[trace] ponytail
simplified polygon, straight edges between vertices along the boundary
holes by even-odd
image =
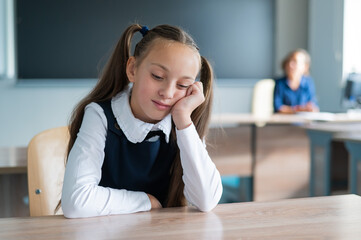
[[[207,59],[202,56],[201,57],[200,83],[201,81],[203,85],[203,91],[205,99],[203,103],[194,110],[191,116],[193,122],[201,139],[202,139],[206,136],[208,128],[210,117],[212,105],[213,97],[213,71],[211,66]]]
[[[69,153],[74,144],[76,137],[81,125],[83,119],[85,107],[92,102],[100,102],[105,101],[110,99],[118,93],[122,91],[126,88],[129,83],[128,78],[126,74],[126,68],[127,62],[130,56],[131,40],[135,33],[141,30],[141,26],[138,24],[133,24],[126,29],[119,40],[111,57],[104,69],[98,82],[91,92],[76,106],[73,112],[71,117],[69,126],[70,138],[67,151],[69,155]]]

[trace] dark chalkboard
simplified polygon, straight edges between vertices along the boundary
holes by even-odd
[[[17,71],[19,79],[60,79],[97,78],[99,71],[106,61],[124,29],[131,23],[135,22],[153,27],[159,24],[170,24],[180,26],[190,33],[199,45],[201,54],[212,60],[217,78],[261,78],[273,76],[274,42],[274,0],[184,0],[180,1],[164,0],[135,0],[131,1],[109,0],[16,0]]]

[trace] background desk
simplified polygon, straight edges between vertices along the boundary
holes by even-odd
[[[208,148],[209,153],[219,169],[221,173],[226,197],[226,201],[249,201],[253,200],[262,201],[284,198],[304,196],[303,191],[304,185],[309,183],[303,182],[303,176],[299,177],[299,173],[289,176],[290,172],[306,172],[308,179],[308,173],[309,163],[303,159],[308,157],[308,141],[303,129],[294,126],[292,125],[305,124],[310,121],[299,115],[275,114],[266,118],[257,116],[250,114],[237,114],[231,113],[229,114],[212,115],[212,120],[211,125],[214,127],[222,127],[227,136],[216,134],[211,130],[208,139],[212,146],[219,149]],[[234,169],[228,168],[224,171],[226,162]],[[287,172],[287,167],[291,167],[291,171]],[[245,157],[245,152],[251,153]],[[301,167],[295,170],[296,165]],[[278,195],[276,190],[281,190]],[[254,180],[257,174],[257,182]],[[292,149],[295,154],[291,154]],[[237,159],[241,163],[236,163]],[[279,157],[283,154],[284,158]],[[242,168],[242,170],[233,168]],[[276,181],[277,187],[274,186]],[[293,187],[292,191],[288,190]]]
[[[0,174],[7,174],[22,173],[26,173],[27,171],[27,148],[25,147],[10,147],[6,148],[1,146],[0,151]]]
[[[29,216],[29,211],[27,203],[28,188],[27,181],[27,147],[14,147],[4,148],[3,146],[0,150],[0,217],[25,216]]]
[[[331,141],[336,138],[337,134],[359,131],[361,135],[361,122],[349,122],[335,123],[331,122],[329,123],[315,123],[306,127],[308,135],[310,139],[311,157],[310,185],[310,196],[331,195]]]
[[[258,203],[256,202],[225,204],[218,205],[212,212],[202,213],[191,207],[177,208],[171,208],[131,214],[81,219],[66,219],[62,216],[57,216],[26,218],[12,218],[0,219],[0,239],[98,239],[226,239],[313,239],[359,239],[361,235],[361,197],[354,195],[337,196],[284,200],[273,202]]]
[[[360,126],[361,120],[361,115],[349,114],[314,113],[288,114],[276,114],[266,117],[258,117],[251,114],[235,114],[232,113],[228,114],[212,115],[212,125],[224,127],[238,125],[247,125],[251,126],[250,140],[251,158],[251,169],[250,173],[252,186],[255,173],[255,167],[257,159],[257,127],[261,127],[267,125],[295,125],[307,129],[308,135],[311,143],[310,146],[311,152],[310,156],[312,164],[310,178],[310,192],[311,196],[318,195],[330,195],[330,168],[329,164],[331,156],[331,148],[330,143],[336,133],[343,131],[354,130],[358,128],[361,130]],[[319,152],[319,145],[325,150],[321,160],[316,161],[317,152]],[[285,147],[286,152],[290,150],[290,146],[286,142],[287,150]],[[319,178],[315,179],[315,176],[321,176],[322,179]],[[294,128],[290,134],[290,135],[295,132]],[[299,154],[295,152],[294,155]],[[321,123],[317,121],[322,121]]]

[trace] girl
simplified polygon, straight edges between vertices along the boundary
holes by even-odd
[[[68,162],[66,166],[61,203],[64,215],[69,218],[86,217],[147,211],[156,208],[182,206],[186,205],[186,200],[202,211],[209,211],[217,205],[222,193],[222,188],[220,175],[207,153],[203,140],[206,135],[211,108],[213,75],[211,66],[205,58],[200,56],[197,46],[189,35],[179,28],[167,25],[161,25],[151,29],[135,24],[128,27],[121,37],[104,71],[100,80],[90,94],[83,99],[75,109],[71,119]],[[130,56],[131,39],[136,32],[142,33],[143,37],[135,46],[134,55]],[[200,81],[195,80],[200,71]]]
[[[294,113],[302,111],[315,112],[319,111],[317,104],[315,93],[315,89],[312,78],[309,76],[310,56],[304,49],[296,49],[287,55],[287,56],[282,63],[282,68],[286,76],[276,81],[274,93],[274,106],[275,112],[286,113]]]

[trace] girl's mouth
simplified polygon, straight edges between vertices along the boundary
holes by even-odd
[[[171,105],[164,104],[160,102],[153,100],[152,101],[156,107],[157,109],[162,110],[169,110],[171,107]]]

